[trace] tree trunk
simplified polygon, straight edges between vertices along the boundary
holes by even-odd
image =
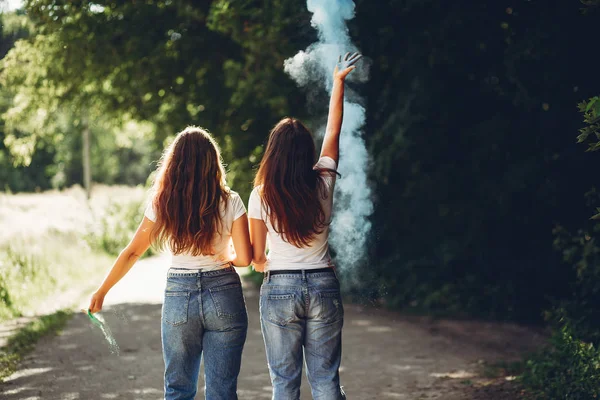
[[[85,120],[83,124],[82,139],[82,146],[83,176],[83,180],[84,186],[86,193],[87,198],[90,199],[91,195],[91,175],[90,152],[90,132],[88,123]]]

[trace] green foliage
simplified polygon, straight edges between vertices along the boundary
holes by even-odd
[[[45,236],[33,238],[22,238],[14,237],[11,241],[0,246],[0,300],[0,321],[12,318],[37,309],[39,301],[57,293],[69,289],[73,283],[100,276],[110,264],[110,258],[105,255],[91,252],[88,245],[72,234],[64,234],[57,232],[52,232]],[[87,261],[82,263],[82,258]]]
[[[357,1],[356,18],[350,25],[358,46],[373,58],[370,82],[361,89],[368,99],[366,137],[373,162],[372,176],[378,199],[372,219],[374,230],[368,266],[358,272],[365,291],[376,288],[389,305],[439,311],[460,311],[486,318],[537,319],[551,304],[551,299],[570,296],[569,279],[574,278],[552,249],[552,228],[558,221],[568,226],[587,217],[576,194],[587,191],[590,182],[580,172],[600,167],[599,161],[581,156],[565,132],[574,132],[579,126],[573,105],[600,83],[598,74],[587,75],[585,88],[579,85],[580,67],[571,62],[585,52],[585,45],[571,38],[596,36],[596,22],[579,14],[577,2],[549,8],[534,2],[523,2],[503,8],[488,2],[464,2],[418,1],[384,2],[375,8],[367,1]],[[414,28],[396,21],[415,21]],[[568,27],[566,31],[554,29],[557,25]]]
[[[14,164],[30,166],[38,142],[44,139],[54,149],[56,166],[49,166],[53,187],[81,182],[81,173],[76,172],[80,159],[77,144],[84,125],[93,126],[96,140],[110,147],[92,147],[104,162],[92,165],[94,180],[106,183],[140,183],[139,174],[128,176],[114,172],[125,163],[142,173],[148,173],[148,156],[156,159],[164,139],[191,124],[207,127],[221,143],[236,143],[224,148],[224,157],[230,164],[244,169],[231,174],[230,184],[243,194],[249,194],[252,178],[251,163],[268,130],[275,121],[292,110],[305,110],[303,96],[294,96],[295,86],[282,71],[283,60],[296,52],[296,42],[284,38],[297,36],[298,24],[307,24],[309,16],[303,4],[286,1],[278,1],[260,8],[252,7],[252,2],[228,2],[208,1],[197,3],[158,1],[145,1],[136,4],[99,2],[95,3],[67,2],[59,4],[46,0],[26,2],[27,15],[36,34],[16,44],[2,62],[0,81],[5,88],[11,88],[3,117],[6,123],[5,141]],[[155,126],[152,134],[139,137],[135,146],[119,151],[120,127],[131,121],[143,121]]]
[[[568,297],[560,300],[557,305],[545,313],[545,317],[550,322],[554,332],[549,345],[528,361],[526,370],[521,379],[537,399],[586,399],[598,398],[600,394],[600,313],[600,248],[597,243],[600,224],[593,222],[589,229],[579,229],[575,235],[559,224],[554,230],[555,238],[554,247],[561,252],[565,263],[573,266],[573,277],[568,280],[572,294]],[[594,96],[578,104],[579,110],[583,115],[586,126],[580,129],[576,142],[588,144],[587,152],[600,150],[600,97]],[[599,0],[580,0],[586,7],[581,10],[586,13],[600,5]],[[598,196],[595,189],[587,193],[588,201],[597,204]],[[600,208],[596,208],[598,212],[591,220],[600,220]]]
[[[593,342],[597,347],[600,343],[600,249],[598,245],[598,235],[600,231],[600,225],[595,223],[587,230],[580,230],[575,234],[571,234],[562,227],[556,227],[555,232],[556,236],[555,247],[561,251],[566,264],[573,266],[573,278],[569,280],[571,284],[571,295],[567,298],[562,300],[553,310],[546,312],[546,318],[552,322],[555,327],[568,326],[576,337],[586,342]]]
[[[600,96],[595,96],[586,101],[584,101],[578,104],[579,110],[584,114],[584,122],[588,125],[585,127],[580,129],[580,134],[577,138],[579,143],[587,143],[589,147],[588,147],[587,151],[596,151],[600,149]]]
[[[30,149],[36,152],[32,157],[32,164],[41,166],[27,171],[24,167],[18,167],[18,156],[13,155],[6,146],[5,141],[7,137],[4,118],[0,118],[0,190],[11,190],[16,191],[42,189],[50,187],[49,179],[44,168],[52,162],[53,152],[42,142],[36,144]],[[25,15],[14,13],[2,13],[0,17],[1,30],[0,35],[0,58],[4,57],[8,51],[12,48],[17,40],[28,37],[33,27]],[[4,114],[11,106],[13,98],[8,90],[0,83],[0,114]]]
[[[92,227],[87,235],[87,241],[93,249],[104,252],[112,256],[118,256],[121,251],[126,247],[135,233],[142,219],[146,204],[144,200],[137,200],[134,199],[123,202],[110,202],[99,218],[99,222]],[[143,257],[155,254],[154,249],[150,248]]]
[[[25,14],[13,12],[9,12],[0,14],[1,35],[0,46],[0,58],[4,57],[10,48],[12,48],[17,40],[28,37],[34,29],[33,25]]]
[[[22,357],[32,350],[36,342],[43,336],[53,333],[59,332],[66,324],[71,316],[71,312],[59,311],[49,315],[43,316],[29,323],[15,334],[8,338],[6,346],[0,349],[0,383],[14,372],[18,364]]]
[[[522,382],[527,386],[536,399],[543,400],[563,399],[568,400],[586,400],[598,398],[600,394],[600,352],[595,345],[575,338],[569,327],[566,326],[556,331],[552,337],[549,346],[527,362],[525,373],[521,377]]]

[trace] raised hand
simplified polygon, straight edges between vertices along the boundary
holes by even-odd
[[[356,68],[354,64],[362,58],[362,54],[357,52],[353,53],[347,52],[343,58],[340,54],[338,61],[334,70],[334,79],[339,79],[344,80],[349,73]]]

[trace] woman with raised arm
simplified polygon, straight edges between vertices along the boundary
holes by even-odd
[[[161,332],[165,366],[164,387],[166,400],[193,400],[196,394],[201,356],[205,359],[205,398],[212,400],[237,400],[237,380],[240,369],[242,351],[246,338],[248,320],[239,276],[232,266],[247,266],[251,263],[252,255],[245,207],[238,194],[227,187],[219,148],[210,134],[200,128],[188,127],[177,135],[174,141],[163,153],[154,183],[152,199],[146,209],[144,218],[130,243],[120,254],[101,286],[93,296],[89,308],[91,312],[100,312],[106,294],[131,268],[153,242],[160,248],[168,247],[172,254],[162,311]]]
[[[339,285],[328,250],[328,238],[333,199],[333,192],[339,155],[339,139],[342,123],[344,88],[345,79],[362,55],[347,54],[335,69],[326,131],[319,160],[315,159],[315,145],[310,132],[300,121],[292,118],[285,118],[275,125],[270,134],[249,201],[250,235],[253,249],[255,269],[266,272],[260,294],[260,315],[273,391],[273,400],[299,400],[302,366],[305,360],[313,398],[321,400],[346,399],[340,385],[339,370],[341,355],[341,334],[343,322],[343,308]],[[266,257],[267,237],[269,242],[269,253]]]

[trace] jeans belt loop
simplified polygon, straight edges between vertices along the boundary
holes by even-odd
[[[269,270],[267,270],[266,273],[267,283],[270,283],[271,279],[271,275]]]
[[[306,281],[306,270],[302,270],[302,280],[305,281]]]

